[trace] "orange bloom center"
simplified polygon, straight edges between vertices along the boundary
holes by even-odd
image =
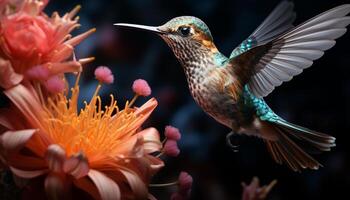
[[[120,148],[126,143],[130,142],[130,138],[134,135],[139,127],[139,121],[133,109],[127,107],[120,111],[112,94],[110,104],[103,109],[102,108],[101,98],[97,95],[101,85],[99,84],[89,104],[84,101],[85,105],[78,114],[77,110],[79,91],[79,87],[77,83],[71,90],[71,96],[68,100],[67,94],[61,93],[54,98],[49,98],[46,110],[48,118],[44,122],[45,130],[54,143],[59,144],[66,152],[68,156],[82,151],[89,158],[96,156],[110,156],[114,157],[121,154],[126,153],[124,148]]]

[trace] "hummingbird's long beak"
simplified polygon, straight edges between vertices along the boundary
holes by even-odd
[[[151,26],[139,25],[135,24],[121,23],[115,23],[117,24],[113,24],[116,26],[129,28],[133,29],[137,29],[151,32],[159,34],[163,34],[166,33],[158,28],[160,27]]]

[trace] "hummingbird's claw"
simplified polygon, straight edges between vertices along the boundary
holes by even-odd
[[[239,147],[238,142],[236,139],[234,142],[235,144],[232,143],[231,138],[231,137],[235,135],[236,134],[232,131],[226,135],[226,142],[228,146],[232,148],[232,149],[235,153],[239,151]],[[235,136],[234,140],[236,138]]]

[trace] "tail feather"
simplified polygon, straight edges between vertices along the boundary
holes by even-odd
[[[272,157],[276,162],[280,164],[284,163],[288,165],[292,170],[296,171],[300,171],[307,168],[312,169],[317,169],[322,166],[321,164],[307,153],[306,152],[304,146],[299,146],[297,141],[302,141],[307,143],[321,151],[329,151],[331,147],[335,147],[335,138],[331,136],[308,129],[285,121],[280,120],[276,122],[267,122],[270,127],[268,131],[276,136],[274,140],[266,140],[267,147]],[[297,140],[292,140],[291,137],[295,138]]]
[[[311,130],[291,123],[286,121],[285,121],[280,120],[276,122],[280,127],[286,131],[291,135],[296,138],[300,140],[303,140],[307,142],[311,145],[317,148],[322,151],[330,151],[332,147],[336,146],[335,143],[336,138],[326,134]]]
[[[283,129],[278,128],[278,129],[280,133],[279,144],[281,145],[278,145],[279,148],[284,150],[289,156],[288,157],[294,158],[295,168],[298,168],[298,166],[305,168],[318,169],[321,164],[319,163],[313,158],[308,154],[300,147],[293,141],[287,136],[284,134]]]

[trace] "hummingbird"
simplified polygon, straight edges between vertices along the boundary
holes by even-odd
[[[287,121],[275,113],[263,99],[274,90],[274,88],[291,79],[313,64],[313,61],[323,56],[324,52],[335,45],[335,40],[347,32],[346,26],[350,24],[350,4],[345,4],[324,12],[297,26],[292,25],[296,16],[293,3],[288,1],[281,1],[261,24],[251,35],[232,51],[229,58],[222,54],[215,46],[212,35],[207,25],[201,19],[191,16],[182,16],[174,18],[160,26],[151,26],[123,23],[113,24],[119,27],[123,27],[144,30],[158,34],[170,47],[183,68],[191,94],[198,105],[208,114],[218,122],[228,127],[231,131],[226,138],[228,144],[233,146],[230,141],[230,137],[237,134],[245,134],[263,139],[272,158],[279,164],[285,164],[294,171],[300,171],[304,169],[317,169],[322,165],[310,155],[310,151],[328,151],[335,146],[335,137],[300,126]]]

